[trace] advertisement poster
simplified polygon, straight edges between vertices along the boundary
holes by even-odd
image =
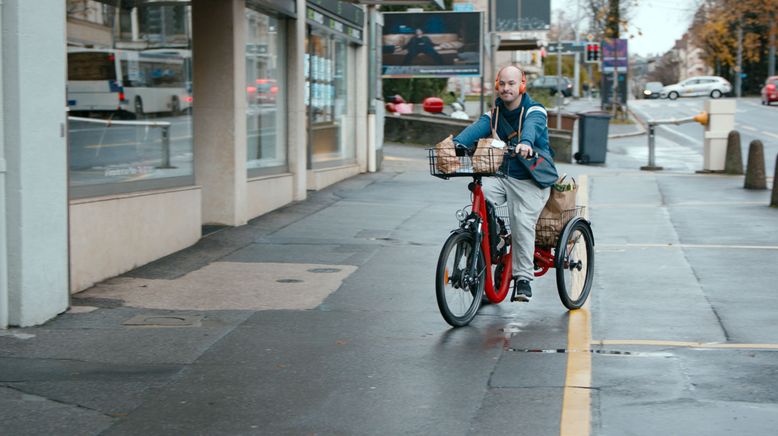
[[[618,72],[625,73],[627,72],[628,62],[628,45],[626,39],[621,39],[605,38],[601,44],[601,60],[602,58],[601,72],[613,72],[614,65],[616,67]]]
[[[385,13],[382,41],[382,77],[388,78],[472,76],[481,76],[481,30],[482,16],[481,12],[434,12],[412,13]]]

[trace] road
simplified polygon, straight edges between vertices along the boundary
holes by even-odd
[[[570,313],[559,302],[553,271],[533,282],[533,301],[484,306],[470,326],[453,330],[441,318],[434,298],[434,269],[441,245],[456,224],[455,211],[468,203],[467,179],[441,180],[431,177],[424,149],[386,144],[383,171],[351,178],[241,226],[212,234],[196,245],[73,297],[78,310],[36,328],[14,330],[0,336],[0,420],[8,434],[68,434],[467,435],[772,435],[778,427],[778,331],[775,256],[778,251],[778,211],[767,207],[769,191],[743,191],[741,177],[673,172],[647,173],[610,163],[605,166],[559,165],[559,169],[586,183],[579,200],[589,206],[596,242],[595,280],[588,308]],[[127,325],[128,320],[195,316],[202,320],[184,327]]]
[[[767,168],[772,168],[778,152],[778,105],[762,107],[758,97],[738,98],[734,128],[740,132],[743,161],[746,165],[750,141],[757,139],[763,142]],[[663,156],[657,156],[659,166],[664,164],[659,160],[681,160],[688,164],[685,169],[699,169],[699,162],[702,162],[704,126],[694,123],[679,125],[663,125],[658,127],[657,136],[666,140],[664,144],[658,144],[663,150]],[[685,98],[673,101],[664,99],[660,100],[640,100],[630,101],[630,109],[643,120],[684,118],[695,115],[703,111],[705,98]],[[694,161],[696,166],[690,166]]]

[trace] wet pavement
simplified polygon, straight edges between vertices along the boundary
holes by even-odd
[[[563,422],[574,422],[569,434],[624,435],[682,434],[687,435],[772,434],[778,423],[778,364],[777,293],[778,209],[768,208],[770,192],[742,190],[743,176],[694,175],[691,160],[669,164],[667,172],[639,172],[646,137],[611,138],[606,165],[560,165],[560,170],[585,181],[596,244],[595,281],[588,309],[568,313],[559,301],[553,271],[533,283],[534,301],[484,306],[470,327],[450,329],[438,312],[434,295],[434,267],[443,241],[456,224],[454,212],[468,202],[467,179],[443,181],[430,176],[423,148],[387,144],[383,172],[356,176],[243,226],[212,233],[193,247],[106,282],[73,298],[73,310],[40,327],[0,331],[0,416],[4,434],[197,434],[556,435]]]

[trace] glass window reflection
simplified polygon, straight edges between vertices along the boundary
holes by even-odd
[[[313,167],[324,166],[354,159],[355,152],[352,104],[353,97],[348,94],[349,68],[349,45],[345,39],[322,30],[311,28],[307,43],[308,49],[305,58],[306,95],[305,99],[310,121],[310,143]]]
[[[186,3],[142,4],[132,7],[117,7],[90,0],[68,0],[68,76],[67,83],[69,167],[71,196],[78,197],[108,194],[188,184],[193,180],[191,111],[192,107],[191,17],[190,8]]]
[[[246,87],[247,109],[247,166],[250,175],[254,173],[261,174],[269,169],[284,171],[287,166],[286,139],[286,97],[285,32],[284,21],[251,9],[246,9]]]

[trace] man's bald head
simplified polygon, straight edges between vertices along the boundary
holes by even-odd
[[[521,95],[520,87],[525,78],[522,70],[514,65],[508,65],[500,70],[497,79],[497,85],[496,87],[500,97],[505,105],[510,108],[518,107]]]
[[[506,81],[512,78],[515,80],[520,80],[523,73],[520,68],[514,65],[509,65],[502,68],[499,75],[498,80],[502,80],[503,76]]]

